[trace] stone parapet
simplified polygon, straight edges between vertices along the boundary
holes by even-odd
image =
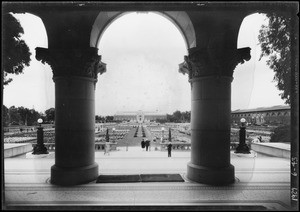
[[[286,158],[290,158],[291,151],[290,150],[290,146],[289,144],[281,143],[251,143],[251,149],[259,153],[260,153],[277,157]]]
[[[24,143],[22,144],[4,144],[4,158],[7,158],[16,156],[29,152],[33,150],[32,145],[31,143]]]

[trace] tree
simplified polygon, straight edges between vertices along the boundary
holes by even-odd
[[[161,124],[163,124],[167,122],[172,122],[167,120],[169,119],[162,119],[158,118],[156,119],[155,120],[155,121]]]
[[[269,13],[266,15],[269,20],[268,24],[262,26],[259,32],[258,40],[261,47],[262,52],[260,58],[264,57],[268,57],[267,64],[275,73],[273,81],[278,82],[276,86],[282,93],[280,94],[281,98],[285,100],[285,103],[290,104],[291,86],[291,23],[291,17],[285,14],[273,13]]]
[[[9,125],[9,109],[4,105],[2,105],[2,116],[3,114],[2,121],[4,127],[5,125],[5,127]]]
[[[51,108],[45,111],[46,117],[47,122],[54,122],[55,118],[55,108]]]
[[[190,122],[191,112],[189,111],[185,111],[187,112],[182,112],[183,121],[186,122]]]
[[[177,110],[177,111],[174,112],[173,115],[175,119],[175,122],[181,122],[182,116],[181,112]]]
[[[7,85],[13,80],[10,78],[7,79],[7,74],[18,74],[23,73],[24,66],[29,66],[30,58],[31,54],[29,48],[25,42],[25,41],[20,39],[22,33],[24,33],[23,29],[17,19],[12,15],[8,13],[3,16],[3,22],[2,44],[3,46],[2,59],[4,71],[4,80],[2,84]]]
[[[9,123],[12,125],[19,125],[20,123],[21,117],[19,113],[17,108],[15,106],[11,106],[9,109]]]
[[[167,114],[167,122],[175,122],[174,116],[169,114]]]
[[[274,129],[271,135],[270,142],[291,142],[291,129],[289,125],[284,125],[286,126],[280,126]]]
[[[17,113],[19,114],[19,118],[18,123],[23,124],[29,126],[36,125],[37,123],[37,119],[41,117],[41,116],[38,112],[33,109],[23,108],[25,107],[21,107],[23,106],[17,108]]]
[[[27,126],[30,126],[37,125],[37,120],[40,118],[42,118],[42,114],[41,114],[33,109],[30,109],[26,108],[27,114]]]
[[[106,116],[105,118],[106,122],[113,122],[114,121],[114,117],[112,116]]]
[[[25,125],[29,124],[28,123],[28,121],[27,123],[29,114],[30,113],[28,108],[20,107],[18,107],[17,110],[20,115],[20,119],[19,122]]]

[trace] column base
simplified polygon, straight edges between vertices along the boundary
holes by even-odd
[[[92,181],[97,179],[98,175],[98,165],[99,164],[95,163],[93,164],[88,166],[82,167],[68,168],[58,167],[54,164],[51,168],[51,178],[50,180],[51,184],[66,186],[70,186],[82,184],[91,182]]]
[[[234,172],[234,166],[230,164],[229,167],[221,168],[215,168],[200,166],[193,164],[190,161],[187,165],[187,178],[195,182],[214,185],[225,185],[234,183],[235,179]]]

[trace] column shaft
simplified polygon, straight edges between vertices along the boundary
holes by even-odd
[[[211,76],[207,77],[201,77],[190,80],[192,87],[191,129],[192,131],[191,146],[191,160],[188,164],[187,174],[189,179],[197,182],[211,184],[225,184],[234,182],[234,168],[230,163],[230,141],[231,97],[231,85],[232,77],[224,77]]]
[[[95,79],[83,77],[54,77],[55,87],[55,118],[55,165],[51,167],[51,183],[62,185],[73,185],[90,182],[96,179],[98,175],[98,166],[95,162],[95,131],[94,133],[95,125],[94,119],[95,113]]]

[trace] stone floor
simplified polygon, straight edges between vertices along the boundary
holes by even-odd
[[[226,186],[212,186],[193,182],[186,178],[187,163],[190,159],[190,152],[172,151],[172,157],[168,159],[166,151],[142,151],[140,147],[129,147],[127,152],[125,147],[106,155],[101,152],[95,152],[95,159],[99,166],[99,174],[128,174],[159,173],[178,173],[184,178],[186,182],[134,183],[98,184],[94,181],[88,184],[69,187],[56,186],[49,183],[50,175],[50,168],[54,163],[54,153],[45,158],[27,158],[23,155],[18,157],[5,159],[5,207],[11,209],[54,209],[88,209],[92,210],[107,209],[121,210],[126,209],[155,209],[178,210],[214,210],[218,209],[227,210],[259,210],[259,206],[266,210],[290,210],[290,163],[288,159],[258,155],[253,152],[249,155],[231,153],[231,162],[235,167],[236,183]]]

